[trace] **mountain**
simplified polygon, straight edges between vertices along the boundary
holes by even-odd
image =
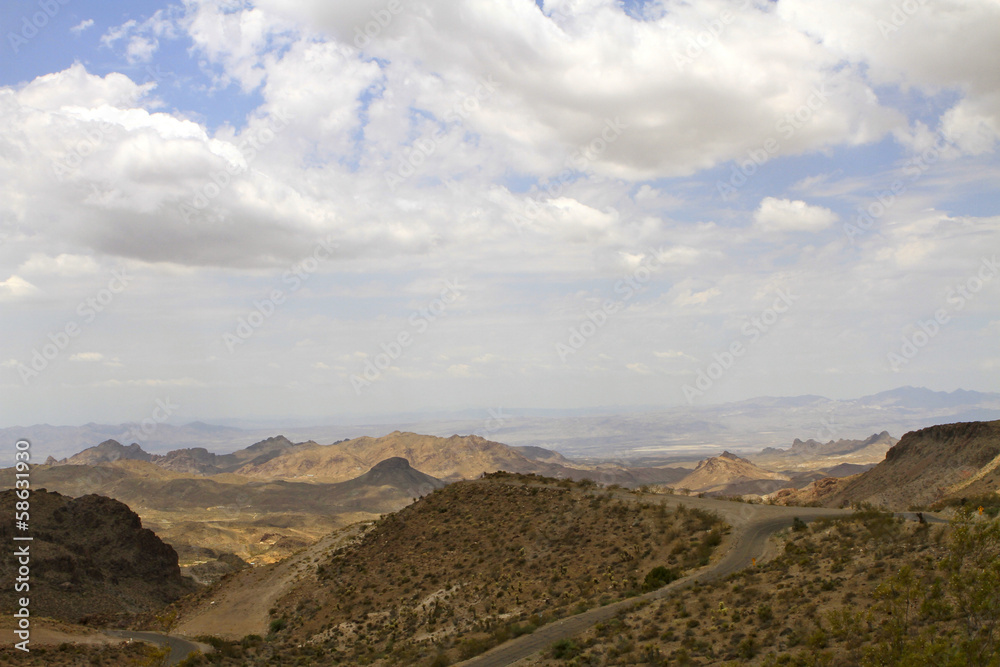
[[[702,460],[692,472],[676,483],[677,488],[686,488],[698,492],[725,495],[760,494],[791,485],[789,476],[766,470],[727,451],[718,456]]]
[[[245,465],[260,465],[297,446],[282,435],[265,439],[250,446],[229,454],[219,454],[213,453],[202,447],[186,448],[171,451],[164,455],[147,453],[138,444],[134,443],[126,447],[115,440],[110,439],[96,446],[88,448],[66,459],[56,462],[57,464],[80,465],[95,465],[125,459],[149,461],[163,468],[179,472],[207,475],[211,475],[234,471]],[[301,444],[316,445],[312,441]]]
[[[75,465],[37,466],[32,469],[32,483],[72,496],[100,493],[132,506],[149,526],[187,558],[186,565],[203,563],[198,547],[222,554],[233,553],[245,560],[269,562],[284,557],[329,532],[354,521],[372,519],[383,513],[394,511],[444,485],[442,481],[411,468],[405,459],[384,460],[357,478],[338,483],[254,479],[230,474],[205,476],[168,470],[150,461],[122,459],[97,466]],[[13,469],[0,470],[0,487],[14,485]]]
[[[153,457],[138,445],[134,443],[128,446],[124,446],[113,439],[109,439],[95,446],[86,449],[69,458],[65,463],[73,465],[93,465],[120,460],[133,460],[150,461]]]
[[[756,464],[767,468],[779,470],[790,469],[817,469],[844,464],[864,465],[877,463],[884,459],[885,453],[899,441],[883,430],[864,439],[848,439],[830,440],[824,443],[813,439],[803,441],[798,438],[794,439],[790,448],[784,449],[769,447],[756,454],[749,457]]]
[[[907,433],[887,453],[884,461],[858,477],[828,500],[826,504],[834,505],[849,502],[866,502],[900,511],[911,506],[927,505],[946,498],[995,492],[1000,486],[1000,421],[937,425]]]
[[[532,448],[527,451],[530,457],[510,446],[474,435],[453,435],[447,438],[396,431],[381,437],[362,437],[327,445],[308,443],[297,445],[265,460],[254,459],[235,469],[236,474],[257,478],[338,482],[355,477],[382,460],[398,457],[405,459],[424,473],[445,481],[476,478],[485,472],[505,471],[519,473],[533,473],[556,477],[576,479],[591,478],[597,481],[632,486],[649,483],[667,483],[679,478],[678,470],[669,468],[646,468],[636,471],[620,466],[589,466],[570,462],[554,452],[540,448]]]
[[[31,542],[13,542],[14,528],[12,521],[0,522],[0,537],[6,545],[30,544],[30,594],[32,614],[73,622],[81,621],[122,623],[139,614],[153,611],[195,589],[195,585],[181,576],[176,552],[152,531],[143,527],[139,516],[123,503],[103,496],[89,495],[74,499],[36,487],[31,494]],[[15,558],[0,559],[0,585],[13,592],[17,566]],[[0,512],[13,517],[16,499],[14,490],[0,491]],[[4,613],[12,609],[14,595],[4,596]]]
[[[406,497],[417,498],[430,493],[445,486],[445,482],[412,468],[406,459],[399,457],[392,457],[376,464],[366,473],[352,480],[337,484],[335,488],[354,496],[376,490],[391,489]]]
[[[814,395],[779,397],[761,397],[721,404],[608,408],[570,411],[506,410],[490,432],[490,438],[515,447],[535,447],[557,451],[568,458],[600,458],[627,461],[629,466],[668,463],[673,457],[700,458],[721,448],[743,451],[778,445],[810,433],[818,440],[858,437],[875,432],[903,433],[933,424],[1000,419],[1000,393],[959,390],[947,392],[911,387],[902,387],[858,398],[832,399]],[[148,453],[161,454],[174,450],[200,448],[217,453],[232,452],[274,434],[279,426],[260,429],[261,422],[244,422],[253,428],[243,429],[197,422],[180,426],[161,424],[146,434],[138,424],[67,426],[41,425],[0,429],[0,440],[12,442],[24,438],[34,443],[32,454],[43,460],[50,455],[63,459],[95,443],[110,439],[125,443],[138,442]],[[447,437],[455,433],[478,433],[484,427],[484,415],[469,410],[430,416],[402,415],[366,422],[350,422],[343,416],[338,424],[281,425],[281,430],[290,441],[330,442],[360,435],[379,435],[395,430]],[[528,458],[536,458],[532,453],[520,452]]]

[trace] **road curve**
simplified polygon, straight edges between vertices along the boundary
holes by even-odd
[[[721,578],[751,565],[752,559],[763,553],[767,539],[777,531],[792,526],[795,517],[807,522],[823,517],[851,515],[851,511],[825,508],[782,507],[772,506],[744,506],[741,511],[753,508],[765,509],[762,518],[752,518],[744,522],[736,522],[728,541],[730,546],[725,555],[713,565],[675,581],[655,591],[583,612],[540,627],[534,633],[511,640],[473,658],[456,664],[456,667],[505,667],[539,652],[559,640],[571,638],[598,623],[612,618],[620,611],[631,607],[642,601],[658,599],[697,582],[702,583]]]
[[[180,662],[192,653],[197,653],[205,650],[204,645],[179,637],[155,632],[122,630],[108,630],[107,634],[127,639],[150,642],[159,646],[169,645],[170,651],[164,663],[164,667],[172,667]]]

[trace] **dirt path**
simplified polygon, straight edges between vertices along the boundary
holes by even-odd
[[[354,524],[322,538],[299,553],[272,565],[247,569],[235,575],[222,586],[213,597],[197,608],[184,612],[172,628],[172,633],[188,636],[211,635],[232,640],[238,640],[249,634],[266,635],[271,619],[268,613],[275,603],[311,565],[313,560],[328,551],[343,545],[358,536],[367,524]]]

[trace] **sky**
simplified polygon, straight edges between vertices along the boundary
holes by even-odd
[[[231,419],[348,419],[353,415],[522,407],[560,410],[719,403],[763,395],[860,396],[900,386],[1000,391],[1000,159],[1000,4],[994,0],[730,0],[678,1],[382,0],[185,0],[181,3],[66,0],[11,0],[0,11],[0,426]]]

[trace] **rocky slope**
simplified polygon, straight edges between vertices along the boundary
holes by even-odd
[[[826,501],[829,505],[856,502],[866,502],[892,509],[901,510],[913,506],[927,505],[942,499],[966,494],[991,493],[1000,488],[1000,473],[997,468],[1000,463],[1000,421],[959,423],[939,425],[907,433],[887,454],[883,462],[855,479]]]
[[[143,528],[139,517],[121,502],[95,494],[72,498],[37,488],[30,495],[30,561],[31,575],[30,586],[31,614],[73,622],[85,621],[122,623],[137,615],[157,609],[195,588],[193,583],[181,577],[176,552],[149,529]],[[13,591],[16,563],[12,557],[0,560],[0,583],[5,591]],[[0,492],[0,509],[7,518],[13,516],[16,499],[13,490]],[[0,522],[0,540],[11,546],[14,530],[11,521]],[[6,613],[13,603],[14,595],[3,597]]]

